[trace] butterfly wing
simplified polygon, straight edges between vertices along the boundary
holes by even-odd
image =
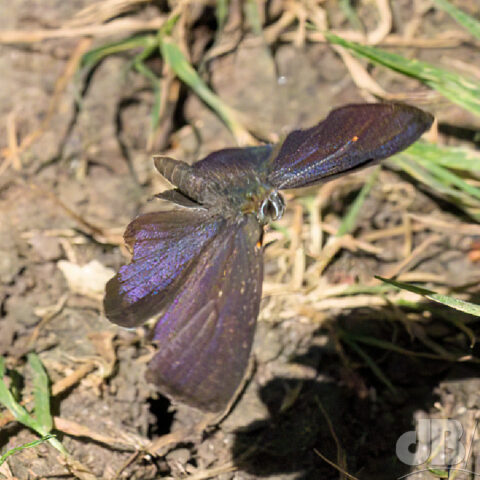
[[[237,389],[244,375],[250,353],[260,301],[263,271],[262,249],[258,247],[262,229],[253,215],[249,215],[223,226],[221,231],[213,238],[176,294],[175,298],[156,325],[154,337],[158,345],[158,350],[149,367],[148,380],[157,384],[162,393],[202,410],[219,411],[225,408]]]
[[[219,217],[213,217],[204,209],[176,209],[167,211],[148,213],[137,218],[129,224],[124,235],[126,243],[134,250],[131,263],[120,268],[119,273],[107,283],[104,307],[107,318],[116,324],[126,327],[138,326],[152,316],[160,313],[172,299],[172,295],[176,290],[189,270],[193,269],[206,244],[220,231],[225,221]]]
[[[272,145],[262,145],[264,146],[233,148],[229,148],[213,152],[201,160],[193,164],[192,167],[197,174],[208,176],[209,179],[214,179],[221,184],[225,183],[229,184],[254,170],[260,174],[272,152]]]
[[[353,104],[333,110],[326,119],[310,129],[293,131],[287,137],[270,163],[267,179],[270,184],[279,189],[297,188],[311,185],[329,180],[337,176],[371,164],[399,152],[415,141],[430,127],[433,120],[431,115],[411,106],[400,104]]]

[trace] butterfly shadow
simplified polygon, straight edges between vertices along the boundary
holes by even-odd
[[[409,356],[395,352],[361,346],[393,385],[394,390],[389,389],[352,349],[342,343],[344,363],[331,345],[313,346],[304,354],[291,359],[289,363],[316,369],[316,378],[297,378],[277,377],[260,387],[258,393],[268,412],[268,418],[256,421],[236,430],[232,453],[239,469],[259,477],[268,477],[272,475],[292,475],[284,478],[307,479],[338,479],[340,473],[320,457],[324,457],[359,479],[378,480],[398,478],[412,471],[411,467],[402,463],[396,456],[396,443],[401,435],[415,429],[415,413],[419,411],[429,412],[438,398],[435,389],[444,378],[475,378],[473,367],[443,361]],[[334,327],[357,333],[367,333],[374,338],[385,338],[392,332],[385,328],[385,323],[377,311],[370,311],[370,320],[359,317],[357,312],[339,317]],[[401,333],[394,343],[402,345],[406,340]],[[325,329],[319,329],[313,337],[325,336]],[[361,317],[368,317],[367,311]]]

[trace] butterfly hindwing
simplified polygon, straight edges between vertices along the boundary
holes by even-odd
[[[262,251],[258,244],[261,234],[261,228],[253,214],[224,225],[199,258],[194,270],[189,272],[175,298],[156,325],[154,338],[158,344],[158,350],[149,367],[148,379],[159,386],[160,391],[177,400],[183,401],[202,410],[219,411],[225,408],[241,382],[248,362],[260,303],[263,268]]]
[[[384,103],[386,104],[360,104],[348,105],[332,111],[325,120],[310,129],[293,131],[286,138],[279,148],[278,154],[269,162],[269,170],[267,181],[276,188],[283,189],[302,187],[320,183],[388,157],[402,150],[418,139],[430,126],[433,119],[431,115],[411,106],[400,104]]]
[[[187,271],[193,268],[206,244],[219,232],[224,220],[200,209],[175,209],[166,211],[150,213],[138,217],[128,225],[124,236],[126,243],[134,250],[131,263],[120,268],[119,273],[107,283],[104,304],[106,316],[113,322],[126,327],[138,326],[150,317],[160,313],[169,303]]]

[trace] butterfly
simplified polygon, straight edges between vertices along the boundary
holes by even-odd
[[[159,347],[149,366],[147,376],[168,397],[205,411],[220,412],[227,407],[242,381],[248,364],[261,298],[263,274],[263,235],[266,224],[283,216],[285,203],[280,191],[319,184],[375,163],[404,149],[418,139],[432,124],[433,116],[414,107],[402,104],[352,104],[333,110],[323,121],[309,129],[292,131],[281,144],[227,149],[214,152],[192,165],[163,156],[154,157],[155,168],[175,187],[156,196],[169,202],[171,209],[138,216],[128,226],[123,237],[133,252],[131,263],[120,268],[119,272],[107,283],[104,301],[105,314],[109,320],[123,327],[137,327],[153,316],[158,318],[152,337]]]

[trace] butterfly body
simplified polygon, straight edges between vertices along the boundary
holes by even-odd
[[[280,190],[317,184],[372,164],[405,148],[416,140],[433,123],[430,115],[413,107],[397,104],[358,104],[333,110],[324,121],[311,128],[290,133],[280,145],[219,150],[192,165],[166,157],[155,157],[155,167],[175,187],[157,196],[172,203],[170,210],[146,214],[135,219],[126,229],[125,241],[134,250],[131,263],[120,268],[119,273],[107,283],[104,304],[106,316],[113,322],[126,327],[138,326],[153,315],[158,319],[154,332],[158,350],[149,367],[148,378],[171,398],[203,410],[218,411],[224,409],[238,388],[245,371],[252,344],[260,304],[263,273],[263,230],[267,223],[282,216],[285,206]]]
[[[168,157],[156,156],[154,160],[157,169],[176,189],[176,193],[198,203],[198,207],[204,208],[225,218],[233,219],[248,214],[255,214],[260,223],[264,225],[270,221],[279,219],[283,214],[285,204],[283,198],[275,187],[267,183],[267,171],[264,167],[268,161],[272,151],[272,146],[268,145],[263,147],[239,148],[220,150],[191,166],[183,162]],[[160,194],[160,198],[171,199],[171,190],[164,195]]]

